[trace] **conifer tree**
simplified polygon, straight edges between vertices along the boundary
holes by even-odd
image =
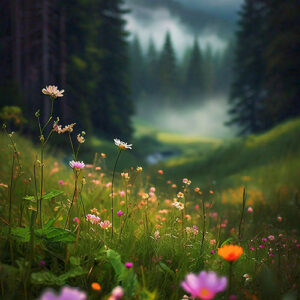
[[[199,47],[197,39],[195,39],[189,60],[185,84],[185,89],[187,96],[193,97],[196,96],[203,94],[204,83],[203,68],[203,63],[202,58],[201,51]]]
[[[171,36],[169,32],[167,32],[165,39],[164,45],[160,56],[158,69],[159,73],[159,88],[161,93],[166,99],[167,103],[171,101],[171,97],[172,99],[176,93],[178,82],[177,65],[174,48],[171,40]]]
[[[230,124],[237,124],[240,128],[240,134],[244,134],[254,132],[260,132],[263,128],[262,115],[264,103],[265,91],[263,85],[263,77],[265,73],[265,63],[263,57],[265,47],[264,30],[264,18],[266,11],[266,7],[262,0],[246,0],[240,13],[239,26],[237,33],[237,43],[234,66],[234,77],[230,95],[230,100],[231,108],[229,112],[232,117]]]

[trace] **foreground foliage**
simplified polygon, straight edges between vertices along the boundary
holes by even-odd
[[[175,181],[168,180],[167,170],[157,170],[151,177],[138,166],[118,170],[118,160],[125,161],[131,146],[116,139],[116,157],[108,157],[104,152],[96,156],[91,164],[80,162],[80,145],[85,141],[83,132],[73,135],[74,126],[60,127],[58,118],[47,132],[47,125],[53,123],[51,114],[45,127],[40,125],[40,152],[28,141],[9,133],[1,136],[0,168],[1,256],[0,294],[3,299],[36,299],[49,287],[59,290],[66,285],[77,287],[88,294],[89,299],[117,299],[115,287],[122,286],[122,292],[117,295],[128,299],[187,299],[189,294],[206,300],[209,294],[218,299],[296,299],[299,282],[298,254],[300,245],[297,224],[299,217],[299,205],[297,194],[285,193],[285,201],[273,199],[269,202],[256,195],[249,197],[245,188],[231,194],[232,201],[214,186],[201,188],[186,178]],[[63,163],[59,156],[47,156],[47,143],[53,134],[66,134],[74,157],[70,164]],[[203,270],[211,272],[200,273],[197,288],[191,288],[191,272],[198,273]],[[215,285],[213,290],[203,289],[207,276],[213,276]],[[114,160],[114,172],[107,169],[106,160]]]

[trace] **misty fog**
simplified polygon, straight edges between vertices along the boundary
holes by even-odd
[[[137,111],[137,118],[147,122],[148,124],[161,130],[176,132],[191,136],[211,137],[218,138],[227,138],[235,136],[237,132],[237,128],[230,126],[231,127],[224,125],[229,119],[228,112],[228,102],[225,96],[221,96],[217,97],[206,98],[200,105],[185,105],[180,108],[176,107],[169,107],[163,108],[157,105],[153,106],[154,101],[147,104],[138,104]]]

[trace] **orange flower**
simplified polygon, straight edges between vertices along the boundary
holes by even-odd
[[[243,253],[243,248],[237,245],[224,245],[224,246],[218,249],[218,255],[222,257],[224,259],[231,262],[237,260]]]
[[[101,289],[101,287],[99,283],[95,282],[94,281],[91,285],[92,289],[98,291],[102,290]]]

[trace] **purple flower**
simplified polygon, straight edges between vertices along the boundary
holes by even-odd
[[[274,254],[272,253],[269,254],[270,257],[274,257]]]
[[[227,285],[227,277],[222,277],[218,278],[217,273],[210,271],[211,272],[202,271],[198,275],[191,273],[186,275],[185,281],[181,283],[182,288],[186,290],[192,297],[201,299],[202,300],[209,300],[214,298],[216,293],[220,292],[225,290]]]
[[[58,295],[52,290],[47,290],[43,293],[39,299],[40,300],[86,300],[87,298],[86,293],[76,288],[66,286],[62,288],[59,295]]]
[[[47,266],[46,265],[46,262],[43,260],[40,261],[40,266],[43,267]]]
[[[120,217],[124,214],[120,209],[117,213],[117,216]]]
[[[211,254],[214,254],[216,252],[213,250],[211,250]]]
[[[125,267],[129,269],[133,267],[133,263],[131,262],[126,262],[125,265]]]
[[[58,184],[63,185],[64,184],[63,180],[60,180],[59,179]]]
[[[267,238],[262,238],[262,241],[265,242],[267,241]]]
[[[265,245],[261,244],[260,246],[259,244],[259,248],[263,249],[264,247],[265,249]]]

